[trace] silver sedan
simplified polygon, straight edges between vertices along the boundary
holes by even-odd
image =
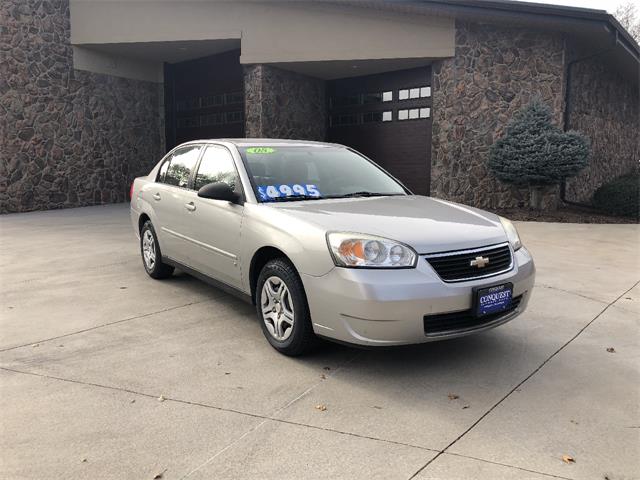
[[[256,139],[190,141],[175,148],[164,157],[147,176],[135,179],[131,189],[131,219],[140,244],[144,268],[155,280],[171,276],[175,267],[255,304],[260,324],[269,343],[283,354],[298,355],[312,348],[318,337],[365,346],[385,346],[418,343],[471,334],[501,325],[524,311],[533,289],[535,272],[533,261],[511,221],[481,210],[441,200],[412,194],[395,178],[361,154],[345,146],[314,142]]]

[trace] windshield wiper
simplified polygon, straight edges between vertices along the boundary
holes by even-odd
[[[303,200],[309,200],[332,199],[343,198],[366,197],[396,196],[403,196],[403,193],[387,193],[364,191],[360,191],[338,195],[317,196],[307,195],[296,195],[276,197],[271,198],[262,202],[263,203],[288,202]]]
[[[405,195],[400,193],[383,193],[379,192],[361,191],[357,191],[359,192],[354,192],[346,194],[327,197],[325,198],[344,198],[363,197],[392,196],[401,195]]]
[[[263,201],[263,203],[282,202],[286,202],[302,200],[317,200],[322,199],[327,197],[307,195],[294,195],[290,196],[274,197],[266,201]]]

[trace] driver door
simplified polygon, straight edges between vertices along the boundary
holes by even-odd
[[[240,250],[240,234],[244,210],[242,205],[220,200],[205,199],[197,196],[197,191],[206,184],[216,182],[225,182],[244,199],[242,188],[232,155],[224,146],[208,145],[202,156],[193,179],[193,190],[189,191],[186,201],[190,206],[183,214],[185,218],[185,234],[189,239],[189,265],[199,271],[222,282],[238,288],[242,288],[238,255]]]

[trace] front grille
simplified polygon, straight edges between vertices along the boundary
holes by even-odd
[[[503,244],[499,245],[477,249],[428,255],[427,254],[426,259],[439,276],[446,282],[459,281],[490,276],[510,270],[512,266],[512,260],[511,251],[508,244]],[[489,260],[487,264],[481,268],[470,265],[477,257],[482,257]]]
[[[518,308],[522,299],[522,295],[513,298],[509,308],[503,311],[479,317],[475,317],[473,309],[458,312],[430,315],[424,316],[424,330],[426,335],[437,335],[446,332],[453,332],[459,330],[463,330],[479,328],[509,314]]]

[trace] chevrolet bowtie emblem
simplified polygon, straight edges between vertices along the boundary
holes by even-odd
[[[489,264],[489,258],[485,257],[479,256],[474,259],[470,261],[470,266],[473,267],[482,268]]]

